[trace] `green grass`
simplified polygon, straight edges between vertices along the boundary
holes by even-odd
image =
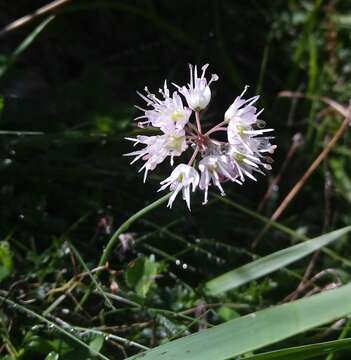
[[[327,104],[318,101],[278,97],[280,91],[299,91],[312,97],[325,96],[345,106],[351,97],[350,65],[351,49],[349,31],[351,7],[347,2],[294,0],[282,2],[196,1],[161,2],[151,0],[131,1],[91,1],[77,0],[1,36],[0,63],[0,230],[0,360],[46,360],[151,358],[172,359],[304,359],[347,360],[350,352],[349,289],[351,277],[350,214],[351,188],[350,131],[344,135],[305,184],[277,222],[270,221],[271,215],[336,132],[342,120]],[[261,117],[275,130],[277,148],[272,171],[243,186],[225,182],[226,198],[213,193],[207,206],[202,206],[200,196],[193,195],[191,214],[179,198],[171,211],[166,208],[167,195],[158,200],[158,185],[168,174],[167,165],[151,173],[146,184],[122,154],[130,151],[130,143],[123,138],[150,131],[136,128],[133,119],[140,114],[133,104],[142,105],[135,92],[147,86],[155,93],[165,80],[181,84],[188,81],[188,63],[208,64],[220,79],[212,88],[213,101],[202,118],[209,124],[221,119],[225,110],[248,84],[248,96],[261,95],[258,106],[266,108]],[[4,0],[0,28],[37,9],[31,2]],[[280,173],[296,132],[301,134],[303,143],[294,153],[284,171]],[[256,211],[269,186],[279,173],[280,178],[261,210]],[[120,237],[126,233],[128,242],[122,243]],[[269,228],[261,238],[263,226]]]

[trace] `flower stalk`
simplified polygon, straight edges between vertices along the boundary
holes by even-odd
[[[108,260],[116,246],[119,240],[119,236],[123,233],[136,221],[152,210],[157,208],[164,203],[171,197],[172,193],[169,193],[148,205],[134,214],[121,224],[111,237],[103,251],[98,264],[99,270],[95,273],[97,278],[101,272],[108,262]],[[88,288],[84,294],[76,308],[83,305],[87,300],[92,291],[92,288]]]
[[[114,233],[110,239],[108,243],[104,249],[99,261],[98,266],[104,266],[107,262],[117,243],[120,235],[126,231],[134,222],[141,218],[146,214],[154,209],[158,207],[167,201],[171,195],[171,192],[162,197],[135,213],[119,226],[119,227]]]

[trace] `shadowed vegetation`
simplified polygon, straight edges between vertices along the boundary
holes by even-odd
[[[45,360],[96,359],[165,359],[306,359],[347,360],[351,353],[350,303],[351,251],[349,228],[351,221],[351,128],[345,125],[338,139],[301,184],[301,179],[347,119],[330,100],[347,110],[351,96],[351,3],[339,0],[238,1],[76,0],[51,3],[52,8],[32,13],[51,1],[4,0],[0,5],[0,165],[1,174],[0,187],[0,359]],[[188,82],[188,64],[208,64],[221,80],[211,85],[213,100],[202,119],[212,125],[222,120],[224,111],[248,84],[248,96],[261,95],[257,107],[265,109],[262,117],[275,131],[277,149],[272,170],[255,182],[247,180],[244,186],[233,183],[225,183],[226,198],[219,197],[213,186],[207,206],[202,206],[202,193],[193,194],[191,213],[179,198],[170,211],[162,201],[143,209],[166,194],[156,192],[160,182],[169,175],[168,163],[150,173],[145,185],[137,166],[121,155],[133,150],[125,137],[153,133],[151,129],[138,129],[133,119],[141,114],[133,104],[144,105],[136,93],[147,85],[155,94],[165,80],[181,84]],[[290,202],[286,197],[296,184],[302,185]],[[271,217],[284,200],[285,204],[281,214]],[[5,27],[26,15],[31,16],[11,27]],[[147,353],[141,352],[168,343]]]

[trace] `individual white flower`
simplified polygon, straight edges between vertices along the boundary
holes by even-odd
[[[200,111],[206,108],[209,103],[211,99],[211,91],[209,86],[213,81],[217,81],[219,77],[215,74],[212,74],[210,81],[208,83],[205,77],[205,73],[208,66],[208,63],[202,67],[202,72],[201,77],[198,77],[197,67],[195,64],[194,71],[192,66],[190,63],[190,82],[186,88],[186,86],[180,87],[178,85],[174,84],[178,89],[179,92],[184,95],[190,108],[195,111]]]
[[[199,175],[197,171],[191,166],[184,164],[180,164],[172,171],[171,175],[160,183],[163,186],[157,191],[161,191],[169,187],[172,194],[168,202],[167,207],[171,208],[174,201],[179,192],[182,190],[182,195],[190,211],[190,188],[192,185],[192,191],[195,191],[199,183]]]
[[[135,120],[146,119],[145,121],[139,122],[139,126],[141,127],[149,125],[160,128],[165,133],[171,133],[175,131],[183,129],[188,121],[192,111],[188,108],[183,106],[182,100],[179,94],[175,91],[171,96],[165,80],[164,84],[164,88],[159,90],[163,97],[163,101],[158,98],[154,94],[150,93],[147,87],[145,86],[146,96],[138,92],[138,95],[146,101],[148,106],[150,106],[154,109],[144,109],[138,106],[135,107],[145,112],[145,114],[136,118]]]
[[[255,96],[251,98],[247,99],[241,99],[246,92],[249,86],[245,86],[244,91],[240,95],[236,97],[234,101],[230,106],[225,113],[224,118],[228,122],[236,117],[244,117],[244,120],[248,120],[250,124],[256,122],[256,119],[259,114],[254,118],[254,121],[251,120],[253,112],[253,116],[258,109],[252,105],[259,99],[259,96]],[[260,113],[263,111],[262,109]]]
[[[245,176],[255,181],[257,181],[256,177],[251,173],[256,172],[263,174],[265,173],[259,169],[262,167],[267,170],[271,170],[272,166],[269,164],[274,160],[268,156],[262,154],[267,153],[272,154],[276,146],[270,144],[269,139],[265,137],[261,138],[259,137],[257,138],[252,138],[249,140],[250,152],[247,151],[246,147],[241,144],[235,146],[231,145],[229,149],[228,154],[233,164],[233,168],[237,170],[241,181],[245,181]]]
[[[219,188],[222,196],[225,196],[225,193],[220,183],[227,180],[238,182],[236,179],[238,175],[237,171],[232,165],[229,158],[224,155],[210,155],[205,157],[200,161],[198,166],[201,173],[199,188],[205,192],[203,204],[206,204],[208,201],[208,188],[212,182],[212,184]]]
[[[228,140],[230,144],[235,146],[239,143],[246,147],[247,151],[252,154],[253,153],[249,145],[250,139],[255,136],[263,135],[264,133],[273,131],[273,129],[263,129],[265,122],[257,118],[263,111],[263,109],[257,113],[257,108],[253,105],[259,98],[259,96],[255,96],[246,100],[242,99],[242,98],[248,87],[246,86],[242,94],[235,99],[233,103],[228,109],[225,114],[225,121],[229,122],[227,130]]]
[[[131,163],[132,164],[141,158],[146,161],[139,171],[140,172],[144,169],[144,183],[146,180],[148,171],[155,169],[157,165],[163,162],[167,156],[171,156],[171,165],[173,165],[173,157],[181,155],[183,151],[185,151],[187,147],[185,135],[185,131],[181,130],[172,134],[168,134],[153,136],[137,136],[137,138],[126,138],[126,139],[134,142],[134,146],[140,143],[146,145],[144,148],[124,155],[125,156],[136,156]]]

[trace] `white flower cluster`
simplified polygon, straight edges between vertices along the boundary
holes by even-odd
[[[146,102],[148,109],[136,107],[145,113],[137,118],[139,127],[151,126],[160,130],[161,135],[149,136],[140,135],[135,138],[126,138],[135,144],[145,144],[143,148],[124,155],[135,156],[131,164],[140,159],[145,161],[139,171],[144,171],[144,183],[146,180],[148,172],[153,170],[169,156],[170,164],[174,166],[174,157],[179,157],[190,147],[193,152],[189,161],[176,166],[169,177],[161,182],[160,192],[168,187],[172,193],[167,206],[171,207],[178,193],[182,192],[183,198],[190,210],[190,187],[193,192],[199,187],[204,193],[204,205],[208,200],[208,189],[211,184],[217,187],[222,195],[226,195],[222,187],[222,182],[231,181],[242,185],[246,178],[256,181],[255,173],[263,173],[262,169],[270,170],[273,161],[269,154],[273,154],[276,146],[270,143],[272,137],[265,134],[274,130],[265,128],[265,122],[258,118],[263,110],[257,112],[255,105],[259,95],[245,100],[243,97],[248,87],[246,86],[242,94],[236,98],[225,113],[224,120],[204,132],[200,118],[201,111],[207,107],[211,99],[210,84],[219,78],[213,73],[209,82],[205,76],[208,63],[202,67],[201,77],[198,76],[197,66],[190,65],[190,84],[181,87],[173,83],[176,89],[171,93],[165,80],[163,88],[159,90],[161,96],[154,95],[145,87],[146,95],[138,93]],[[227,132],[227,140],[219,139],[212,137],[223,131]],[[193,112],[195,116],[195,122],[189,121]],[[184,106],[181,94],[184,97],[188,106]]]

